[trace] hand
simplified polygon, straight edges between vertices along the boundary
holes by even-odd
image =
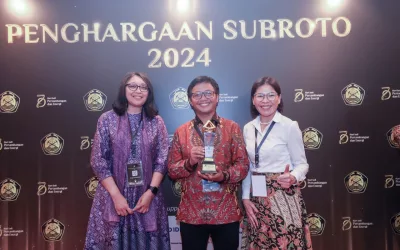
[[[296,178],[292,175],[290,174],[289,170],[289,166],[287,163],[284,173],[282,175],[278,176],[277,181],[280,185],[281,187],[286,189],[297,182]]]
[[[243,199],[243,203],[245,208],[248,219],[252,227],[256,228],[258,225],[258,221],[257,221],[255,213],[257,213],[259,212],[253,203],[248,199]]]
[[[220,182],[224,180],[224,176],[222,171],[218,166],[216,167],[217,173],[202,174],[199,170],[197,173],[200,178],[210,181],[216,182]]]
[[[129,206],[125,197],[120,193],[113,195],[112,198],[115,209],[118,215],[123,216],[134,213],[133,212],[133,211]]]
[[[204,147],[201,147],[197,146],[192,148],[190,154],[190,160],[189,162],[191,166],[195,165],[197,163],[201,162],[204,158],[205,154],[204,149]]]
[[[131,211],[135,212],[136,211],[140,213],[147,213],[149,209],[150,205],[152,201],[155,196],[151,191],[152,190],[147,190],[140,198],[134,209]]]

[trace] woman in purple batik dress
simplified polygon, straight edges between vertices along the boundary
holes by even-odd
[[[144,73],[128,73],[121,82],[117,99],[113,105],[113,109],[101,115],[98,122],[91,155],[91,164],[94,171],[99,180],[90,215],[85,243],[85,249],[102,250],[134,250],[159,250],[170,249],[169,230],[166,207],[163,196],[159,189],[162,180],[167,171],[168,137],[166,127],[155,106],[152,84]]]

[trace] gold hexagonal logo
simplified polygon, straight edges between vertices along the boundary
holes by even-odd
[[[83,98],[85,106],[88,111],[101,111],[103,110],[105,106],[107,101],[107,97],[104,93],[99,90],[95,89],[94,89],[90,91],[83,97]]]
[[[19,96],[14,93],[10,91],[6,91],[1,94],[0,95],[0,113],[15,113],[18,109],[20,103],[20,99]]]
[[[41,141],[41,146],[43,151],[45,155],[59,155],[62,151],[64,144],[64,140],[62,137],[55,133],[50,133],[43,137]]]
[[[368,178],[362,173],[358,171],[353,171],[346,176],[344,180],[346,188],[349,193],[354,194],[364,193],[367,187],[368,183]]]

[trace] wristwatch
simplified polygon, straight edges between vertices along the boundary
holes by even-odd
[[[153,186],[149,186],[148,189],[150,189],[153,194],[156,195],[157,195],[158,189],[158,187]]]

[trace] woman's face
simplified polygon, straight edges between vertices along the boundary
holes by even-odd
[[[138,76],[134,75],[133,77],[129,79],[126,85],[126,96],[128,103],[128,105],[135,107],[142,107],[146,101],[148,96],[148,88],[147,84],[143,81],[143,79]]]
[[[268,117],[275,114],[276,111],[281,101],[281,97],[276,92],[273,87],[268,84],[265,84],[259,87],[258,87],[252,99],[253,105],[254,105],[261,116]]]

